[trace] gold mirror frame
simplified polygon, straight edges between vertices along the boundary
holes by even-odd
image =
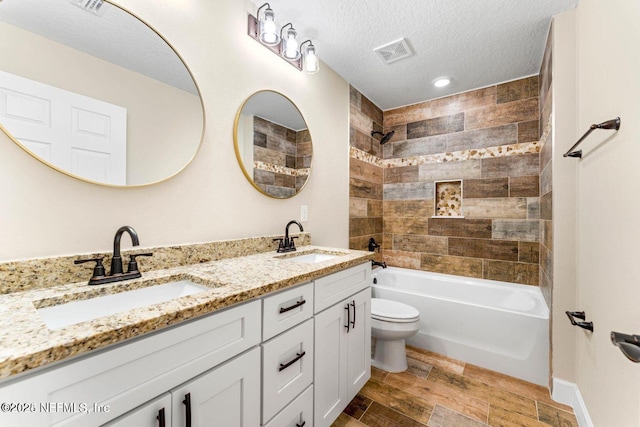
[[[119,188],[132,188],[143,187],[163,182],[177,175],[189,166],[193,161],[200,150],[203,143],[206,124],[205,108],[200,89],[191,71],[180,54],[177,51],[172,44],[167,41],[157,30],[139,17],[127,9],[119,5],[113,3],[109,0],[105,0],[105,4],[113,8],[119,12],[125,13],[131,17],[133,21],[138,22],[164,42],[169,49],[177,58],[190,78],[196,91],[200,113],[198,119],[202,127],[198,140],[194,142],[193,146],[195,149],[191,155],[187,154],[185,158],[189,157],[182,166],[176,167],[161,178],[140,183],[123,185],[113,184],[97,181],[75,174],[56,165],[42,158],[32,151],[22,143],[5,127],[3,123],[0,123],[0,129],[10,139],[32,157],[47,166],[65,175],[81,181],[106,187]],[[83,11],[79,8],[78,13],[89,13]],[[6,23],[0,22],[1,25]]]
[[[236,115],[234,122],[234,147],[237,160],[245,177],[254,188],[266,196],[277,199],[285,199],[293,197],[301,192],[308,182],[311,171],[313,153],[312,140],[308,127],[299,109],[291,99],[281,93],[271,90],[262,90],[254,93],[243,102]],[[251,114],[252,118],[262,120],[259,124],[252,123],[249,138],[240,126],[244,116],[248,110],[256,108],[252,101],[259,103],[270,102],[274,105],[281,102],[283,108],[291,108],[290,113],[294,110],[300,115],[295,119],[304,123],[305,129],[293,129],[284,124],[286,117],[275,118],[276,113],[267,108],[262,108],[260,115]],[[263,144],[256,147],[255,140],[256,126],[265,126],[280,128],[289,135],[288,140],[274,135],[270,138],[265,134]],[[279,164],[250,160],[247,165],[243,155],[249,148],[252,156],[259,150],[258,156],[274,154]],[[292,132],[296,134],[296,149],[301,148],[301,155],[293,155],[271,149],[282,144],[292,143]],[[262,182],[255,182],[256,169],[268,179],[274,177],[274,186]],[[293,187],[275,186],[275,180],[290,182],[295,181]],[[296,162],[294,167],[287,163]],[[294,189],[293,193],[288,195],[290,189]],[[261,168],[255,168],[258,163]],[[261,117],[265,115],[270,115],[270,117]]]

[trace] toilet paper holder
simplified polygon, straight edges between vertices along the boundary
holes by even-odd
[[[630,335],[612,331],[611,334],[611,340],[613,345],[617,346],[624,355],[630,360],[636,363],[640,363],[640,335]]]

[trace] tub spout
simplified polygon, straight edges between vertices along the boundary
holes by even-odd
[[[372,267],[379,266],[380,266],[384,269],[388,268],[387,267],[386,262],[380,262],[372,260]]]

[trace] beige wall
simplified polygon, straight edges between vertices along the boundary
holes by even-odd
[[[198,96],[129,70],[16,27],[0,22],[0,50],[2,54],[2,70],[26,78],[123,107],[127,109],[127,184],[141,184],[155,182],[172,175],[183,168],[193,157],[201,140],[202,118],[200,101]]]
[[[34,160],[1,133],[0,138],[0,226],[3,231],[0,247],[0,261],[110,250],[116,228],[125,224],[133,226],[139,233],[142,246],[177,244],[282,233],[288,220],[299,219],[301,205],[309,205],[309,221],[303,226],[313,234],[313,242],[322,245],[348,247],[348,178],[349,86],[344,80],[325,65],[318,74],[310,75],[299,72],[246,35],[247,11],[256,12],[247,2],[187,0],[155,3],[121,0],[119,4],[129,9],[159,31],[179,51],[190,68],[202,91],[206,113],[206,131],[200,153],[186,170],[166,182],[142,188],[117,189],[88,184],[60,174]],[[314,142],[313,170],[306,188],[293,199],[274,200],[259,193],[246,181],[236,160],[233,147],[233,121],[240,104],[252,93],[263,88],[282,92],[295,102],[308,123]]]
[[[595,426],[635,427],[640,425],[640,367],[627,360],[610,342],[609,335],[612,330],[640,334],[640,311],[637,303],[640,299],[640,268],[638,244],[640,233],[637,220],[640,209],[640,170],[638,159],[640,123],[637,119],[640,114],[640,57],[637,53],[639,42],[640,3],[622,0],[581,0],[575,14],[575,27],[572,17],[556,21],[559,45],[571,43],[572,31],[576,36],[577,48],[576,65],[569,74],[562,74],[564,80],[554,82],[558,103],[562,103],[562,109],[558,109],[555,123],[558,133],[556,152],[557,168],[576,171],[558,176],[554,170],[554,222],[558,221],[555,212],[574,212],[575,235],[555,236],[556,242],[565,245],[564,251],[572,250],[571,237],[575,241],[577,257],[575,301],[568,294],[554,300],[554,304],[567,304],[554,310],[556,316],[569,309],[578,309],[586,311],[588,321],[594,321],[594,334],[575,328],[572,333],[558,326],[554,347],[554,370],[558,376],[572,375],[571,363],[575,364],[575,379]],[[622,124],[619,132],[597,130],[582,144],[583,160],[559,158],[591,124],[615,118],[621,116]],[[570,104],[577,99],[577,121],[573,122]],[[575,347],[558,345],[563,336],[576,343]],[[566,192],[571,190],[573,183],[576,189],[576,203],[569,193],[560,193],[560,184]],[[556,277],[554,289],[558,289],[564,284]],[[562,254],[557,245],[555,251],[562,260]],[[572,89],[571,80],[575,81],[575,98]],[[573,138],[559,138],[560,132]]]

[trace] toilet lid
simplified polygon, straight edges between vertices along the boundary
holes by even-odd
[[[371,298],[371,312],[372,318],[392,322],[411,322],[419,319],[420,312],[415,308],[409,305],[395,301],[377,298]]]

